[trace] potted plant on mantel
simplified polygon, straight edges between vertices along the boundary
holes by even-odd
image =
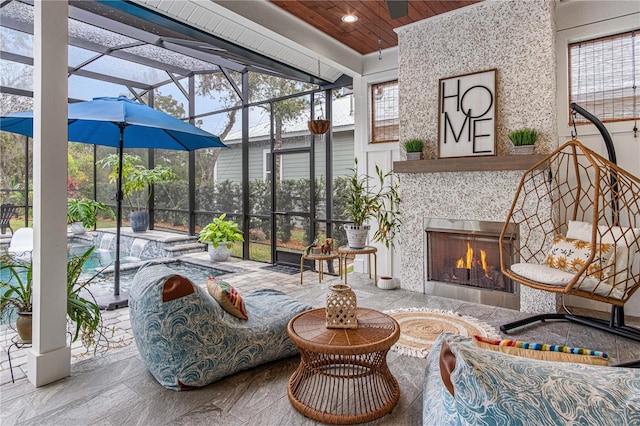
[[[112,218],[115,218],[113,211],[103,203],[88,199],[68,199],[68,206],[67,223],[70,227],[71,232],[77,235],[85,234],[86,229],[93,229],[97,222],[97,212],[101,211],[107,214]]]
[[[5,253],[0,258],[0,272],[5,271],[8,277],[0,281],[0,317],[7,322],[17,312],[16,329],[22,343],[30,343],[32,336],[33,265],[31,261],[18,258]],[[75,330],[72,334],[73,343],[81,336],[85,347],[92,342],[101,321],[101,313],[95,300],[89,300],[81,293],[93,280],[100,272],[85,280],[81,279],[82,267],[96,248],[92,247],[82,254],[71,256],[67,262],[67,315],[75,326]]]
[[[534,145],[538,137],[538,133],[535,129],[529,128],[524,128],[511,131],[508,136],[513,145],[512,154],[516,155],[520,155],[533,154],[535,149]]]
[[[407,160],[422,160],[422,153],[424,145],[424,141],[422,139],[418,139],[414,138],[415,139],[409,139],[402,143],[405,149],[406,155]]]
[[[359,175],[357,169],[358,159],[354,158],[353,175],[348,179],[347,191],[343,195],[345,207],[343,214],[353,222],[344,226],[347,236],[349,247],[357,249],[365,247],[370,226],[366,221],[373,219],[377,221],[378,227],[373,236],[373,242],[381,242],[388,248],[393,245],[393,239],[401,224],[399,207],[400,199],[398,192],[399,184],[397,180],[390,182],[393,172],[384,173],[376,164],[376,178],[366,175]]]
[[[131,209],[130,219],[131,227],[133,232],[145,232],[148,228],[149,221],[148,210],[152,192],[149,190],[145,196],[143,191],[148,189],[155,184],[175,179],[175,174],[168,166],[160,165],[156,166],[152,169],[149,169],[144,166],[140,157],[124,153],[123,157],[122,174],[122,187],[123,195],[127,200]],[[103,167],[111,167],[112,171],[109,175],[109,179],[111,183],[117,182],[118,176],[119,159],[117,154],[112,154],[97,162],[97,164]]]
[[[240,242],[244,241],[243,234],[239,228],[237,223],[231,220],[225,220],[226,214],[225,212],[203,228],[199,233],[198,242],[207,243],[209,255],[212,262],[223,262],[228,260],[231,254],[231,250],[233,242]]]

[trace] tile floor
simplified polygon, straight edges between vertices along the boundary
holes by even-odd
[[[7,426],[17,424],[42,425],[181,425],[313,425],[318,423],[302,416],[289,404],[286,388],[288,379],[297,366],[300,357],[293,357],[239,373],[201,389],[185,392],[176,392],[162,388],[148,372],[132,340],[127,309],[104,312],[104,323],[110,325],[119,347],[110,349],[104,355],[88,356],[79,344],[72,347],[72,376],[36,390],[25,377],[26,350],[11,350],[16,382],[11,383],[6,350],[13,332],[6,328],[0,329],[0,345],[4,348],[0,354],[0,424]],[[351,274],[348,281],[357,294],[359,306],[382,310],[409,307],[425,307],[445,309],[476,317],[496,327],[503,323],[528,316],[517,311],[413,293],[400,290],[379,290],[365,274]],[[529,326],[510,335],[517,339],[592,348],[608,352],[616,363],[640,359],[640,344],[579,325],[562,322],[554,322]],[[285,274],[264,269],[265,264],[234,260],[226,266],[235,272],[224,277],[243,294],[259,288],[276,288],[315,306],[323,306],[327,286],[339,278],[329,276],[319,285],[316,273],[305,272],[303,286],[299,286],[300,274]],[[391,425],[421,425],[422,383],[426,360],[406,357],[390,351],[388,358],[390,369],[400,383],[401,397],[397,406],[390,414],[370,424]],[[640,319],[627,319],[629,325],[640,326]],[[196,260],[206,264],[206,257],[195,255]]]

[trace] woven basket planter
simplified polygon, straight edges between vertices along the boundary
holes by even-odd
[[[342,284],[331,285],[327,294],[326,313],[326,328],[332,328],[353,329],[357,328],[357,320],[356,315],[357,303],[355,294],[348,285]]]
[[[326,133],[329,129],[330,125],[330,121],[328,120],[324,120],[318,119],[316,120],[312,120],[308,122],[308,127],[311,133],[316,134],[322,134]]]

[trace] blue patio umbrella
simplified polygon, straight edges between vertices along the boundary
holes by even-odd
[[[105,97],[68,105],[68,140],[118,148],[120,166],[122,163],[124,148],[154,148],[190,151],[210,147],[226,147],[219,137],[169,115],[124,97]],[[33,137],[33,111],[26,111],[0,117],[0,130]],[[122,214],[122,167],[119,167],[116,198],[117,206],[116,257],[114,268],[114,296],[120,296],[120,233]]]

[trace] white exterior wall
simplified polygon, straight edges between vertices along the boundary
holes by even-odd
[[[559,145],[571,139],[568,108],[568,70],[567,59],[569,43],[620,33],[640,28],[640,2],[636,1],[574,1],[558,3],[557,14],[556,54],[557,60],[557,100]],[[634,121],[606,123],[605,126],[611,135],[616,152],[618,165],[636,176],[640,176],[640,140],[633,135]],[[598,130],[592,125],[582,125],[577,128],[578,138],[584,145],[607,158],[606,147]],[[567,305],[584,307],[605,311],[610,311],[610,305],[573,296],[567,298]],[[640,316],[640,293],[636,293],[625,305],[625,315]]]

